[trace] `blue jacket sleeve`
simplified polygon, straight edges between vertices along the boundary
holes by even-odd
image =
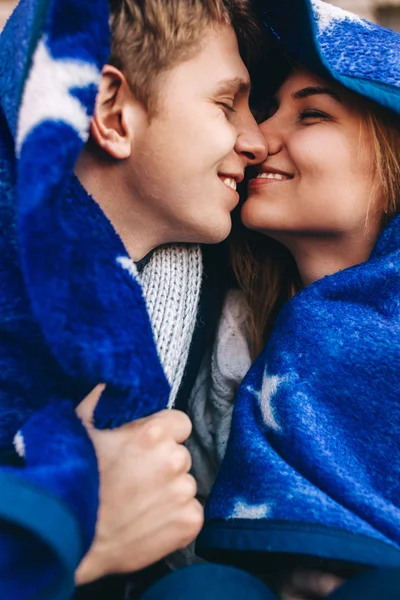
[[[74,586],[74,573],[80,561],[91,545],[94,535],[98,504],[98,471],[94,450],[84,428],[76,416],[72,404],[68,402],[57,403],[39,411],[27,422],[17,436],[16,446],[25,463],[20,467],[2,466],[0,470],[0,595],[8,600],[67,600],[72,597]]]

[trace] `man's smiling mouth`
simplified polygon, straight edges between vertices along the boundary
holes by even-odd
[[[227,177],[227,178],[222,179],[223,183],[229,187],[236,191],[237,185],[236,179]]]
[[[218,173],[219,179],[220,177],[221,182],[231,189],[236,192],[237,186],[244,178],[244,172],[239,170],[235,171],[233,170]]]

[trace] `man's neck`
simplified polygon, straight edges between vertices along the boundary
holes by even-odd
[[[148,214],[144,206],[136,202],[134,197],[125,188],[118,164],[105,160],[100,160],[85,149],[76,163],[75,173],[85,189],[99,205],[120,237],[129,256],[136,262],[142,259],[157,246],[166,242],[161,238],[162,228],[158,226],[154,217]]]

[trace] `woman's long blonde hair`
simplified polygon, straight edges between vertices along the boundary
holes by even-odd
[[[245,229],[243,225],[238,224],[234,228],[230,244],[233,269],[239,284],[246,296],[251,312],[250,317],[249,330],[253,359],[259,353],[267,340],[276,319],[283,305],[296,293],[301,289],[301,279],[295,262],[289,250],[280,243],[264,235]],[[371,102],[361,99],[362,125],[370,136],[374,153],[374,172],[382,201],[382,227],[400,210],[400,119],[392,113]]]

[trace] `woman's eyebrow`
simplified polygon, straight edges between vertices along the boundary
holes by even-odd
[[[310,86],[299,90],[291,94],[291,95],[294,100],[303,99],[312,96],[325,94],[329,95],[339,102],[342,102],[338,94],[331,88],[327,87],[314,86]]]

